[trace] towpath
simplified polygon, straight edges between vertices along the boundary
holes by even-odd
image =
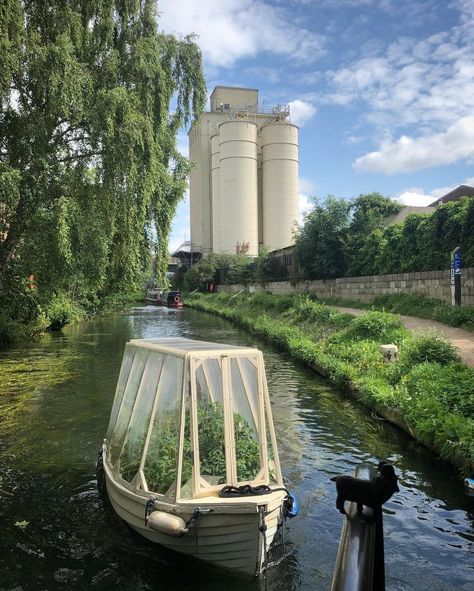
[[[398,315],[405,328],[415,332],[420,331],[434,330],[442,334],[451,341],[453,345],[457,348],[464,363],[470,367],[474,367],[474,333],[461,329],[448,326],[437,321],[402,315]],[[334,306],[338,311],[354,315],[354,316],[360,316],[368,310],[345,307]]]

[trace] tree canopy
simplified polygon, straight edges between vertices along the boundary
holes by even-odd
[[[189,163],[176,149],[176,132],[204,109],[206,94],[200,51],[191,36],[180,39],[159,32],[155,0],[44,0],[40,2],[5,0],[0,13],[0,243],[0,290],[10,290],[33,273],[39,295],[64,290],[78,298],[97,298],[138,285],[148,260],[149,238],[154,227],[158,241],[158,279],[165,279],[168,239],[173,215],[185,189]]]
[[[341,277],[347,275],[357,275],[366,270],[366,264],[371,262],[360,257],[362,248],[367,248],[367,238],[375,231],[386,226],[388,217],[399,212],[402,206],[398,203],[377,193],[370,193],[351,200],[340,199],[330,196],[323,202],[316,200],[314,209],[306,215],[304,223],[297,232],[295,244],[295,254],[300,268],[304,277],[311,279]]]
[[[297,232],[295,244],[295,253],[299,266],[303,272],[305,277],[310,279],[339,277],[345,274],[346,265],[344,248],[347,240],[351,202],[330,196],[323,202],[315,201],[315,206],[306,216],[303,224]]]
[[[474,219],[474,199],[466,197],[438,206],[432,214],[411,214],[401,223],[390,225],[390,218],[403,208],[400,204],[373,192],[350,201],[330,197],[324,202],[316,201],[315,207],[306,217],[296,236],[295,251],[301,277],[307,279],[399,273],[445,269],[449,267],[451,251],[457,246],[461,248],[464,266],[474,266],[474,237],[472,230]]]

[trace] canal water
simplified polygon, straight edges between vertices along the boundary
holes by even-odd
[[[384,513],[387,591],[474,591],[474,504],[463,494],[462,483],[455,471],[398,431],[342,397],[316,375],[223,320],[192,310],[173,311],[161,308],[137,307],[124,314],[68,328],[64,333],[47,335],[42,341],[0,353],[0,589],[5,591],[66,589],[173,590],[204,589],[213,591],[288,590],[329,591],[343,517],[335,509],[335,488],[329,477],[341,473],[351,474],[359,463],[374,465],[382,458],[393,461],[400,476],[400,492],[386,504]],[[301,514],[287,525],[284,544],[280,541],[270,554],[271,564],[265,581],[247,581],[216,573],[188,559],[149,544],[123,526],[102,502],[96,490],[95,459],[105,433],[125,342],[131,338],[147,338],[164,336],[176,336],[263,347],[282,466],[290,489],[298,495]]]

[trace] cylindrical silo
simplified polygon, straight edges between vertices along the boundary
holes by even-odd
[[[222,252],[236,253],[237,246],[244,247],[248,244],[247,254],[255,257],[258,253],[257,158],[257,124],[245,120],[229,120],[220,124],[219,129],[220,133],[221,221],[221,248]]]
[[[222,223],[221,216],[221,194],[220,185],[221,181],[220,176],[220,139],[219,132],[210,137],[211,145],[211,184],[212,206],[212,250],[215,252],[221,252],[221,227]]]
[[[298,219],[299,207],[298,164],[298,126],[284,121],[274,121],[261,129],[262,143],[263,203],[263,243],[270,251],[288,246],[294,243],[293,232]]]
[[[263,184],[262,161],[262,152],[261,135],[262,134],[258,133],[257,138],[257,182],[258,204],[258,237],[259,249],[263,244]]]

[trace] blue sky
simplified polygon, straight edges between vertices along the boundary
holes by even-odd
[[[293,121],[300,126],[300,199],[302,212],[309,210],[312,196],[326,197],[329,193],[346,199],[374,190],[412,205],[425,205],[459,184],[474,184],[474,0],[162,0],[158,3],[161,14],[159,25],[166,32],[184,35],[195,32],[203,54],[208,93],[217,85],[231,85],[258,88],[260,100],[269,105],[290,103]],[[189,202],[187,198],[178,208],[170,244],[172,250],[189,237]],[[187,155],[187,136],[184,130],[178,137],[179,148]]]

